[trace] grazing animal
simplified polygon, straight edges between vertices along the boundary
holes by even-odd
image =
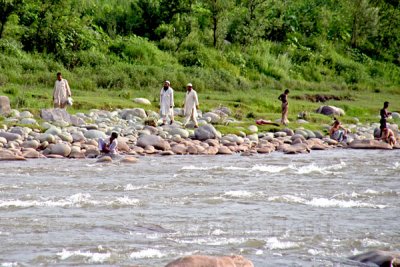
[[[389,251],[373,250],[375,251],[371,251],[353,256],[348,258],[351,260],[356,261],[363,263],[370,264],[375,264],[379,266],[380,267],[400,267],[400,252]]]
[[[217,257],[213,256],[199,255],[188,256],[182,257],[171,262],[164,267],[254,267],[253,263],[249,260],[239,255],[225,256]]]

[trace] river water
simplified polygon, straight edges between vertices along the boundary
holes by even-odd
[[[344,259],[353,254],[374,249],[395,249],[400,247],[400,180],[400,151],[337,150],[317,151],[304,155],[286,155],[279,153],[246,157],[238,156],[142,156],[137,164],[100,164],[90,159],[78,160],[39,159],[22,162],[0,162],[0,266],[74,266],[91,265],[114,266],[163,266],[175,258],[190,254],[228,255],[240,254],[252,260],[256,266],[356,266]]]

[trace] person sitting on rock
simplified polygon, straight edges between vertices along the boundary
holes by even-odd
[[[334,117],[334,122],[329,132],[330,138],[339,142],[345,141],[347,137],[347,130],[341,125],[340,121],[335,118]]]
[[[394,146],[396,143],[396,139],[394,135],[394,132],[390,129],[386,127],[385,127],[382,132],[382,135],[381,140],[388,143],[389,145]]]
[[[112,132],[111,136],[105,140],[101,138],[99,138],[98,142],[98,146],[101,153],[112,155],[114,155],[118,154],[118,142],[117,137],[118,139],[118,133],[114,132]]]
[[[381,116],[380,123],[380,128],[381,132],[380,136],[382,139],[383,133],[384,128],[387,128],[387,119],[392,113],[387,111],[387,109],[389,106],[389,102],[385,100],[383,108],[380,111],[380,118]]]

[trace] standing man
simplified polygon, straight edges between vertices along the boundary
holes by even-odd
[[[388,112],[387,109],[389,106],[389,102],[385,100],[383,108],[380,111],[380,118],[381,116],[380,123],[380,128],[381,132],[380,137],[383,137],[383,132],[386,127],[387,129],[387,119],[391,114],[391,112]]]
[[[174,121],[174,115],[173,111],[174,103],[174,95],[173,90],[170,86],[170,82],[169,81],[165,81],[163,87],[160,92],[160,114],[163,121],[162,125],[161,126],[165,125],[167,122],[167,117],[170,117],[170,123],[171,125]]]
[[[67,103],[68,101],[68,97],[71,97],[71,91],[67,80],[62,78],[62,76],[61,72],[57,72],[57,79],[55,83],[53,94],[53,100],[54,108],[66,108]]]
[[[195,129],[196,128],[198,128],[197,118],[198,114],[197,115],[197,110],[199,107],[197,92],[192,88],[192,84],[188,82],[187,87],[187,89],[185,101],[184,106],[184,112],[185,118],[183,126],[186,127],[187,123],[191,120],[193,120]]]
[[[286,89],[283,94],[281,94],[278,98],[282,103],[282,114],[281,123],[285,125],[287,125],[289,121],[288,120],[288,99],[289,89]]]

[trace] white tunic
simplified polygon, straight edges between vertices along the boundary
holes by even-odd
[[[199,105],[197,94],[197,92],[196,91],[192,89],[191,91],[187,91],[186,94],[185,102],[184,107],[184,115],[187,116],[192,116],[195,118],[197,118],[198,114],[197,115],[197,110],[196,106]]]
[[[171,107],[174,107],[174,99],[173,90],[170,86],[167,90],[164,90],[164,88],[161,88],[160,95],[160,114],[163,116],[171,115],[173,111]]]
[[[67,80],[65,79],[60,80],[62,81],[56,80],[53,94],[54,99],[54,103],[59,105],[64,104],[67,102],[69,96],[71,96],[71,91]]]

